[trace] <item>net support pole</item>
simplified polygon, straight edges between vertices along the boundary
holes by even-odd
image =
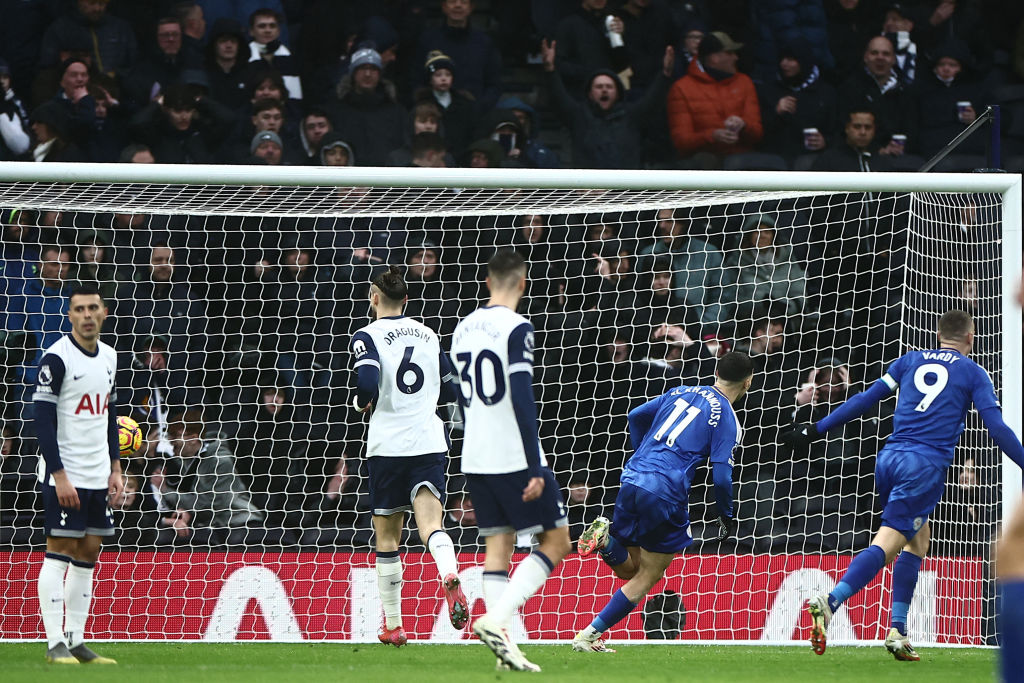
[[[1022,434],[1022,413],[1024,409],[1024,372],[1022,368],[1022,312],[1016,298],[1022,275],[1021,261],[1022,247],[1022,184],[1020,176],[1016,176],[1015,182],[1003,193],[1002,261],[1003,373],[1002,411],[1005,421],[1020,439]],[[1004,454],[1002,465],[1002,521],[1007,520],[1022,496],[1022,470]]]

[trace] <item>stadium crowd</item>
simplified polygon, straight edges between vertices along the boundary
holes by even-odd
[[[6,210],[2,215],[4,422],[0,541],[22,546],[40,542],[30,396],[39,352],[67,331],[67,295],[76,282],[98,284],[112,310],[105,339],[119,350],[118,404],[147,430],[146,451],[128,461],[126,494],[115,503],[122,546],[206,547],[212,545],[367,548],[371,544],[362,425],[349,409],[348,339],[368,318],[368,282],[386,264],[404,264],[411,295],[406,312],[438,331],[445,346],[457,321],[485,300],[481,268],[497,245],[515,245],[529,261],[531,287],[522,307],[537,329],[541,440],[567,493],[573,525],[609,509],[627,451],[628,408],[678,382],[707,382],[719,352],[735,347],[752,354],[759,379],[739,410],[747,432],[738,462],[740,538],[720,549],[756,551],[844,551],[863,546],[873,526],[872,462],[892,406],[797,459],[775,447],[779,427],[818,418],[876,377],[898,351],[903,199],[885,195],[844,195],[833,198],[613,214],[408,218],[279,218]],[[46,161],[511,167],[801,169],[877,171],[916,168],[995,101],[1007,103],[1007,153],[1022,153],[1013,103],[1024,79],[1024,9],[1014,2],[806,0],[501,2],[480,0],[127,2],[38,0],[3,4],[1,158]],[[950,512],[949,552],[982,553],[994,520],[985,462],[954,468],[963,504]],[[477,550],[473,511],[459,473],[460,435],[454,430],[447,511],[456,544]],[[961,207],[948,237],[966,249],[982,241],[983,207]],[[964,308],[976,311],[988,285],[958,271]],[[982,166],[983,147],[967,147],[948,162],[958,169]]]

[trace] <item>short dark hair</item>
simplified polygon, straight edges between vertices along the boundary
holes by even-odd
[[[966,312],[959,310],[950,310],[943,314],[938,321],[937,330],[940,338],[951,340],[964,340],[967,334],[971,332],[974,328],[974,323],[971,315]]]
[[[102,294],[96,286],[89,284],[82,284],[75,287],[72,291],[69,297],[69,301],[78,295],[86,296],[95,295],[100,297],[101,301],[105,301]]]
[[[45,260],[46,254],[56,251],[59,257],[60,253],[66,251],[63,247],[53,244],[43,245],[39,252],[40,262],[42,262]]]
[[[411,157],[414,159],[418,158],[427,153],[432,152],[444,155],[447,151],[447,146],[443,137],[436,133],[424,132],[413,135],[411,146]]]
[[[252,106],[252,115],[255,116],[264,111],[275,109],[279,110],[283,118],[287,118],[285,107],[282,101],[269,97],[264,97],[255,101]]]
[[[716,372],[717,376],[724,381],[729,382],[740,382],[745,380],[753,374],[753,366],[749,356],[743,353],[733,351],[725,354],[718,360]]]
[[[499,286],[507,286],[512,284],[526,273],[526,264],[522,255],[513,249],[506,248],[498,251],[488,260],[487,274],[491,281]]]
[[[851,123],[853,114],[870,114],[873,118],[874,122],[877,124],[878,117],[876,112],[873,107],[866,105],[859,105],[850,108],[845,114],[844,123]]]
[[[378,275],[372,282],[373,286],[377,287],[386,298],[395,302],[401,302],[408,296],[408,288],[405,282],[400,269],[396,266],[390,265],[387,270]]]
[[[283,19],[281,15],[273,9],[267,8],[261,8],[252,12],[249,17],[249,24],[250,28],[254,27],[258,17],[272,17],[279,25],[283,23]]]

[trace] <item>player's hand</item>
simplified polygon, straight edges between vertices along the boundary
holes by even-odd
[[[61,507],[76,510],[80,509],[80,502],[79,497],[75,488],[69,481],[65,472],[62,470],[53,474],[58,501]]]
[[[370,401],[366,406],[360,406],[358,402],[358,396],[353,395],[352,406],[357,412],[364,413],[371,413],[374,405],[373,401]]]
[[[124,490],[124,477],[121,471],[112,471],[108,479],[108,500],[111,504],[121,500]]]
[[[794,425],[780,433],[780,439],[782,443],[795,451],[805,449],[812,443],[817,440],[822,436],[813,423],[806,423],[808,424]]]
[[[523,502],[529,502],[538,499],[541,495],[545,486],[545,482],[543,477],[531,477],[527,486],[523,491],[522,498]]]
[[[719,516],[716,522],[719,527],[719,533],[715,540],[722,541],[727,540],[735,534],[737,525],[736,519],[723,516]]]

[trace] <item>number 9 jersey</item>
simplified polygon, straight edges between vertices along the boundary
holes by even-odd
[[[436,413],[442,382],[447,381],[442,375],[441,351],[436,333],[425,325],[411,318],[397,316],[378,319],[355,333],[352,338],[353,370],[368,365],[379,369],[378,395],[369,422],[366,456],[405,457],[448,452],[449,444],[444,424]],[[445,361],[445,374],[449,370]]]
[[[952,349],[909,352],[897,359],[880,379],[892,391],[899,389],[892,436],[887,440],[887,444],[924,444],[948,454],[947,467],[952,461],[955,447],[964,428],[967,411],[972,402],[978,412],[998,405],[993,385],[986,371],[971,359]]]
[[[503,306],[490,306],[476,310],[460,322],[453,333],[451,356],[455,372],[461,388],[460,400],[465,417],[465,432],[462,460],[462,472],[469,474],[503,474],[525,470],[529,467],[523,438],[538,439],[536,424],[531,435],[522,434],[518,425],[511,390],[511,375],[522,372],[533,374],[533,327],[526,318]],[[544,455],[540,450],[540,467],[547,467]]]

